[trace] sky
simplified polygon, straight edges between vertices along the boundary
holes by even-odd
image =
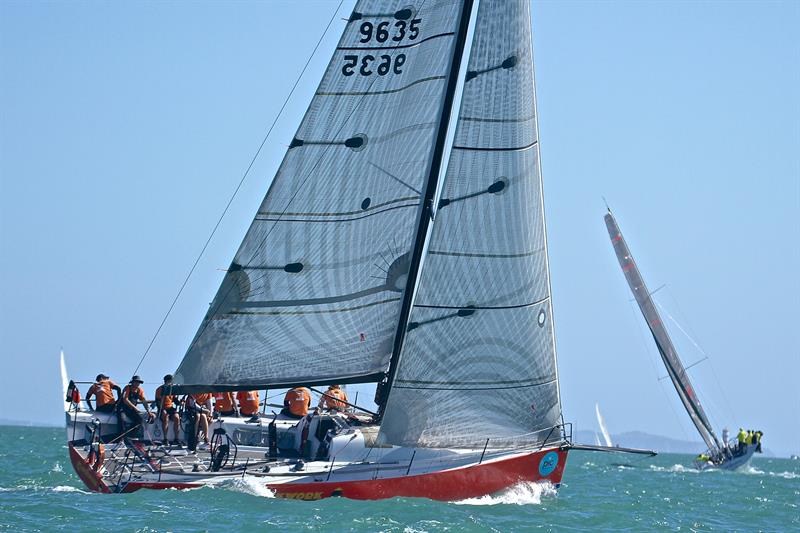
[[[540,137],[563,415],[579,429],[595,429],[594,404],[599,402],[611,434],[634,430],[699,441],[668,382],[616,262],[602,219],[607,199],[651,289],[663,286],[655,297],[680,327],[667,320],[686,365],[704,359],[689,371],[715,427],[763,429],[766,447],[781,455],[800,451],[800,2],[615,2],[535,1],[532,8]],[[58,358],[63,346],[71,378],[88,379],[103,371],[124,384],[137,365],[188,272],[337,7],[335,1],[204,3],[16,2],[0,2],[0,357],[5,367],[0,374],[0,417],[58,424],[63,420]],[[319,81],[354,2],[345,0],[139,371],[152,386],[179,364],[274,174]]]

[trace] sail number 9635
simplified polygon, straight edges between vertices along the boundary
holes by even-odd
[[[363,76],[369,76],[375,73],[382,76],[387,75],[390,71],[396,74],[402,74],[401,68],[404,64],[406,60],[405,54],[399,54],[393,57],[385,54],[378,57],[371,54],[367,54],[363,56],[351,55],[345,55],[342,70],[343,76],[350,76],[357,73]]]
[[[373,39],[379,43],[383,43],[390,39],[390,32],[389,28],[391,21],[384,21],[376,25],[370,22],[366,22],[362,23],[359,29],[361,43],[367,43]],[[419,25],[422,19],[413,19],[407,23],[406,20],[395,20],[393,27],[394,33],[391,37],[391,40],[399,43],[406,37],[410,40],[415,40],[419,35]]]

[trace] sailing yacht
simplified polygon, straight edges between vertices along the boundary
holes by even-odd
[[[121,431],[115,416],[89,411],[71,394],[65,403],[70,458],[77,473],[90,489],[101,492],[197,487],[244,477],[258,481],[282,498],[317,499],[336,495],[365,500],[409,495],[450,501],[490,494],[523,481],[560,484],[571,443],[571,426],[563,422],[558,379],[542,191],[528,0],[359,0],[348,20],[325,74],[253,221],[175,375],[172,394],[183,394],[363,383],[376,383],[377,413],[352,405],[346,411],[319,411],[299,420],[275,412],[247,420],[221,416],[211,423],[211,446],[192,450],[166,445],[158,423]]]
[[[668,374],[683,405],[699,434],[707,446],[707,451],[700,454],[693,464],[698,470],[717,469],[733,470],[748,463],[756,451],[760,451],[760,443],[753,442],[740,447],[735,438],[728,442],[722,441],[717,437],[711,424],[690,381],[686,369],[680,359],[653,300],[652,295],[648,290],[614,216],[609,208],[604,219],[613,248],[626,280],[652,335]]]

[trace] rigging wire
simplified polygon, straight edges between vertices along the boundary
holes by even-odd
[[[142,356],[133,373],[136,374],[144,361],[181,295],[226,214],[261,152],[263,148],[304,74],[345,0],[340,0],[325,28],[283,103],[278,113],[273,121],[223,210],[201,250],[185,278],[172,302]]]
[[[653,298],[653,301],[678,329],[691,343],[709,362],[709,366],[716,385],[721,392],[724,405],[725,414],[730,417],[731,422],[735,419],[731,404],[717,376],[712,359],[709,354],[705,351],[695,339],[697,336],[696,334],[678,305],[677,301],[671,291],[667,288],[669,293],[684,321],[690,331],[686,331],[682,325],[674,318],[665,307]],[[710,396],[705,396],[710,401],[716,405],[716,404]]]
[[[629,307],[636,323],[640,338],[648,355],[648,359],[657,378],[660,373],[656,364],[653,360],[653,356],[651,346],[643,332],[637,311],[634,307],[632,302],[629,302]],[[686,440],[692,440],[684,425],[673,404],[673,399],[664,388],[664,384],[659,380],[659,387],[666,400],[666,401]],[[661,359],[659,355],[658,359]]]

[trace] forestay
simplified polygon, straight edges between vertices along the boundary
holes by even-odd
[[[669,376],[686,410],[701,436],[711,451],[722,447],[716,435],[692,386],[687,373],[679,358],[655,305],[616,221],[609,210],[604,218],[617,258],[630,288],[652,334]]]
[[[388,367],[408,267],[408,256],[420,210],[420,193],[430,162],[436,123],[440,115],[460,6],[456,0],[362,0],[357,3],[320,85],[276,175],[175,377],[182,391],[239,389],[308,383],[375,381]]]
[[[439,447],[477,447],[486,445],[497,447],[561,439],[560,431],[552,430],[561,416],[558,389],[537,138],[529,8],[528,1],[485,0],[480,2],[453,146],[397,372],[388,398],[381,430],[382,439],[396,445]]]

